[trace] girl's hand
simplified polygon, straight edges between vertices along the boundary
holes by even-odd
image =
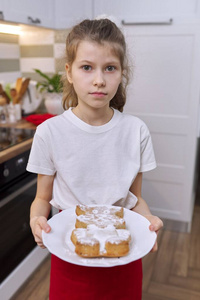
[[[151,231],[155,231],[158,235],[159,230],[163,227],[163,223],[161,219],[160,220],[157,216],[149,215],[145,215],[145,217],[149,220],[151,224],[150,224],[149,228]],[[158,248],[157,241],[156,241],[151,251],[152,252],[154,252],[158,250]]]
[[[30,224],[35,241],[37,244],[39,246],[44,249],[45,248],[46,248],[43,243],[42,238],[42,230],[43,230],[47,233],[51,231],[51,227],[48,225],[47,220],[46,218],[42,216],[39,217],[35,216],[37,217],[32,217],[30,221]]]

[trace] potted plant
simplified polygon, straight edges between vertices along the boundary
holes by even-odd
[[[38,81],[36,85],[36,89],[37,88],[39,92],[43,94],[45,100],[44,103],[48,113],[55,114],[59,114],[63,112],[62,103],[62,92],[63,86],[61,80],[61,75],[57,73],[50,77],[38,69],[34,69],[35,72],[40,75],[43,79],[42,81]]]

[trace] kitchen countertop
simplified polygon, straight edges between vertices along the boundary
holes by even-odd
[[[30,149],[32,144],[32,138],[31,138],[27,140],[18,144],[18,145],[13,146],[0,152],[0,163],[2,163],[14,157],[15,156],[20,154]],[[7,127],[20,128],[24,128],[35,129],[36,127],[35,125],[25,120],[21,120],[15,123],[10,123],[0,124],[0,127]]]

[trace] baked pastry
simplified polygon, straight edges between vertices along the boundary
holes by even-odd
[[[123,208],[110,206],[111,207],[103,206],[93,206],[77,205],[76,208],[76,212],[77,216],[75,226],[77,228],[87,228],[89,224],[90,225],[93,224],[101,228],[107,227],[108,225],[112,224],[115,228],[120,229],[125,229],[126,227],[125,221],[123,218]]]
[[[76,208],[76,215],[78,216],[84,214],[91,214],[98,215],[96,214],[111,215],[115,215],[123,219],[124,213],[123,207],[119,207],[111,206],[110,207],[106,206],[91,206],[81,205],[77,205]]]
[[[83,215],[77,216],[75,226],[77,228],[87,228],[89,224],[90,225],[93,224],[97,226],[97,227],[104,228],[109,225],[112,224],[115,228],[120,229],[125,229],[126,227],[125,220],[114,215],[99,215],[85,214],[87,215]]]
[[[76,229],[72,230],[71,239],[75,247],[75,252],[82,257],[119,257],[127,255],[129,251],[129,246],[131,238],[130,232],[124,228],[126,228],[125,220],[123,218],[124,214],[124,210],[120,207],[108,206],[96,206],[76,205],[76,221],[75,225]]]
[[[130,232],[125,229],[116,229],[113,225],[109,225],[103,228],[100,228],[93,224],[89,224],[86,228],[78,228],[73,230],[71,235],[71,239],[75,247],[75,252],[79,255],[83,257],[119,257],[127,255],[129,251],[129,245],[131,238]]]

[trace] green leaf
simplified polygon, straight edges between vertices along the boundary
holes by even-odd
[[[48,76],[38,69],[34,69],[34,71],[40,75],[42,77],[46,79],[46,81],[42,81],[37,83],[36,88],[41,92],[45,90],[48,92],[52,93],[53,92],[59,93],[63,91],[62,90],[63,86],[61,80],[61,75],[56,73],[51,77]]]
[[[12,99],[12,98],[10,94],[11,86],[11,84],[7,83],[5,86],[5,92],[9,98],[11,101]]]
[[[51,80],[49,76],[48,76],[38,69],[34,69],[36,73],[37,73],[44,78],[48,80],[46,81],[50,81]]]

